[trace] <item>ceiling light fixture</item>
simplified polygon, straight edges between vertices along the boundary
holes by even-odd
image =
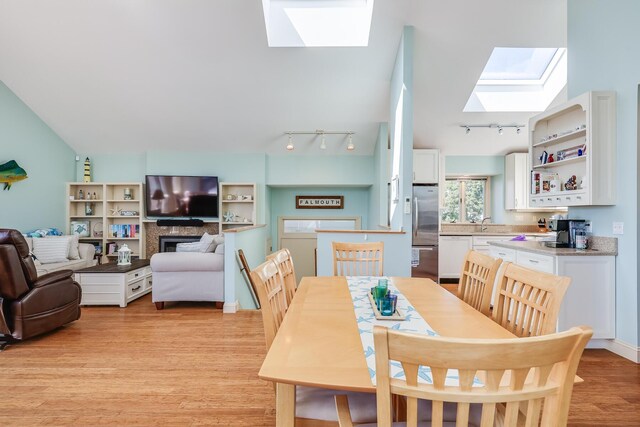
[[[479,124],[475,125],[471,124],[461,124],[460,127],[465,129],[465,134],[469,134],[472,128],[482,128],[497,129],[499,135],[503,135],[504,131],[504,128],[516,128],[516,134],[520,135],[522,129],[526,126],[521,124],[511,124],[507,125],[494,123],[495,124]]]
[[[349,139],[348,145],[347,146],[347,150],[352,151],[356,148],[355,147],[352,140],[352,134],[350,133],[348,137]]]
[[[347,150],[351,151],[355,150],[355,146],[353,142],[352,136],[356,133],[352,131],[326,131],[321,129],[317,129],[314,131],[286,131],[283,133],[289,137],[289,141],[286,147],[291,152],[294,148],[292,139],[292,135],[312,135],[321,136],[320,149],[326,151],[327,147],[325,135],[348,135],[348,141]]]

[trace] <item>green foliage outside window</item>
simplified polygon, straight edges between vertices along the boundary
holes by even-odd
[[[481,222],[485,215],[486,183],[486,179],[447,179],[446,184],[444,198],[444,209],[442,215],[442,221],[446,223],[457,222]]]

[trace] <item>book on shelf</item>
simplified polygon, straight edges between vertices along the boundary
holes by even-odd
[[[135,238],[139,236],[140,232],[140,224],[111,224],[110,227],[110,237],[115,238]]]

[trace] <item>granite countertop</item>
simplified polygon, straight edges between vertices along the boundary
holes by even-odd
[[[554,256],[617,256],[617,239],[604,237],[592,237],[589,243],[591,248],[584,250],[580,250],[573,248],[553,248],[545,246],[544,242],[530,241],[501,241],[489,242],[490,245],[540,254]]]
[[[554,235],[546,232],[508,232],[486,231],[482,232],[478,231],[442,231],[438,233],[441,236],[485,236],[489,237],[494,236],[518,236],[523,234],[529,236],[550,237]]]

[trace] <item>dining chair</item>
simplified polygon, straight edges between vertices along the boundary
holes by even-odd
[[[490,316],[490,306],[496,275],[502,262],[500,258],[497,259],[473,250],[469,250],[466,255],[463,264],[458,289],[458,297],[465,302],[487,316]]]
[[[332,242],[333,256],[333,276],[383,276],[383,262],[384,242],[358,243]]]
[[[515,335],[522,337],[537,336],[556,332],[556,323],[563,298],[571,281],[569,277],[558,276],[536,271],[506,262],[498,281],[498,287],[492,315],[493,320]]]
[[[287,308],[285,285],[279,268],[273,258],[267,260],[249,273],[254,284],[260,302],[267,350],[271,347],[280,326],[284,320]],[[339,391],[314,387],[298,386],[296,390],[296,425],[317,427],[335,425],[337,418],[333,396]],[[367,393],[347,392],[351,401],[350,405],[354,415],[354,419],[364,422],[374,421],[376,417],[376,398],[374,394]]]
[[[510,426],[524,425],[532,426],[566,426],[576,371],[584,348],[592,335],[592,329],[587,327],[575,327],[565,332],[536,337],[504,339],[470,339],[435,337],[395,331],[377,325],[374,330],[377,388],[377,424],[360,424],[361,427],[370,426],[390,427],[398,424],[392,424],[392,393],[407,397],[407,427],[427,425],[464,426],[493,426],[496,420],[499,425]],[[346,403],[349,398],[335,396],[340,427],[349,427],[353,425]],[[432,401],[431,423],[418,423],[418,401],[424,399]],[[455,423],[443,423],[444,403],[457,404]],[[390,362],[401,363],[407,379],[390,378]],[[457,384],[446,384],[446,380],[455,374],[459,379]],[[431,384],[418,383],[418,376],[431,378]],[[520,411],[520,407],[527,407],[525,414]]]
[[[297,281],[292,257],[290,251],[286,248],[284,248],[267,256],[267,260],[273,260],[277,265],[284,282],[287,307],[291,303],[297,287]]]
[[[258,266],[249,273],[252,280],[256,288],[256,292],[260,303],[267,349],[269,349],[284,318],[287,307],[284,282],[281,274],[275,261],[271,259],[266,261]]]

